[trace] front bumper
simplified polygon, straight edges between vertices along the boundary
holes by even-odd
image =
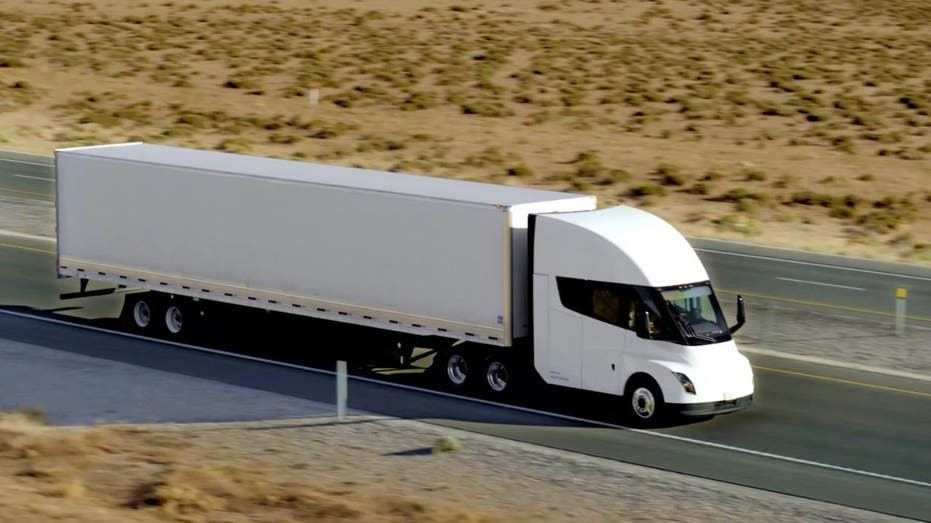
[[[712,402],[688,404],[669,404],[671,410],[686,416],[702,416],[728,413],[743,409],[752,405],[753,395],[752,394],[732,400],[725,400]]]

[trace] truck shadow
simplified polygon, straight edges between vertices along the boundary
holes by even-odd
[[[337,358],[353,354],[353,340],[345,340],[337,351],[332,339],[314,340],[312,333],[279,326],[274,330],[245,328],[241,325],[228,329],[220,336],[197,336],[184,342],[146,337],[128,333],[119,318],[84,319],[55,314],[64,310],[72,311],[78,308],[44,310],[19,306],[0,305],[0,310],[13,314],[0,315],[2,337],[8,340],[86,356],[324,403],[335,403],[335,380],[332,374]],[[587,427],[609,424],[613,426],[626,424],[619,416],[621,400],[573,390],[534,386],[521,395],[507,400],[507,404],[519,407],[514,409],[482,397],[465,397],[448,393],[435,385],[428,372],[416,371],[387,376],[350,363],[350,373],[359,379],[350,379],[348,407],[352,410],[391,417],[476,423],[565,427]],[[655,428],[679,426],[703,421],[708,418],[674,418],[658,424]],[[555,413],[577,419],[557,418],[546,413]],[[116,336],[108,331],[119,331],[127,335]],[[42,321],[23,316],[39,317],[53,322]],[[315,373],[295,366],[314,368]],[[151,401],[158,401],[156,392]]]

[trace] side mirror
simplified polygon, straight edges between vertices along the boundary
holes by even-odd
[[[744,300],[742,296],[738,294],[738,296],[737,324],[730,327],[730,332],[732,335],[740,329],[744,325],[746,320]]]
[[[636,315],[635,322],[635,329],[637,336],[646,339],[652,339],[652,334],[650,330],[650,313],[647,311],[642,311]]]

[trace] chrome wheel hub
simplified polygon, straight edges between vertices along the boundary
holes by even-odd
[[[489,387],[496,392],[502,392],[508,387],[508,372],[505,365],[498,361],[493,361],[488,365],[486,377]]]
[[[655,400],[651,391],[644,387],[639,387],[634,390],[631,396],[632,408],[636,415],[643,419],[649,419],[655,414]]]
[[[465,358],[459,354],[453,354],[448,357],[446,368],[448,377],[450,382],[455,385],[460,386],[465,383],[468,373],[468,367]]]

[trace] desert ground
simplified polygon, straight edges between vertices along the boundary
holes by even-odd
[[[329,418],[256,423],[169,425],[104,425],[88,427],[55,427],[44,424],[34,411],[0,413],[0,500],[4,521],[39,523],[64,520],[70,523],[163,522],[354,522],[440,523],[713,521],[718,522],[826,522],[873,523],[902,520],[869,512],[529,445],[446,429],[414,421],[358,416],[342,422]],[[437,440],[457,442],[459,450],[433,453]]]
[[[0,148],[47,154],[57,147],[138,140],[322,162],[597,194],[602,205],[624,203],[648,208],[689,234],[931,265],[931,47],[931,12],[921,0],[734,1],[480,0],[447,1],[233,0],[127,2],[120,0],[23,2],[0,0]]]
[[[595,194],[603,206],[622,203],[647,208],[691,235],[931,265],[931,10],[923,0],[804,1],[393,0],[0,1],[0,149],[51,155],[55,148],[133,140]],[[880,521],[882,515],[467,434],[461,451],[432,454],[429,447],[448,431],[410,421],[363,418],[351,423],[315,420],[223,425],[50,427],[21,412],[0,415],[0,519],[22,522],[414,521]]]

